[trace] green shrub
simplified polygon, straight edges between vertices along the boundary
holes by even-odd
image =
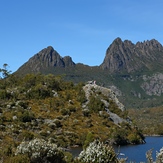
[[[81,88],[78,93],[77,99],[81,104],[87,101],[85,94],[85,91]]]
[[[3,151],[6,156],[12,156],[13,154],[13,150],[11,145],[9,145],[3,150],[5,151]]]
[[[89,103],[88,102],[88,107],[90,111],[98,113],[96,112],[103,110],[104,110],[105,106],[104,104],[100,99],[100,98],[92,96],[90,96]]]
[[[47,89],[47,87],[43,85],[39,84],[34,88],[33,92],[34,91],[35,98],[43,98],[50,97],[51,93],[51,91]]]
[[[55,124],[57,128],[62,127],[62,124],[60,120],[58,119],[54,119],[54,121],[53,121]]]
[[[139,144],[140,142],[140,137],[135,133],[131,133],[128,137],[129,142],[132,144]]]
[[[83,147],[85,150],[87,146],[88,148],[88,146],[92,141],[93,143],[94,137],[94,135],[90,132],[89,132],[86,137],[86,141],[85,139]]]
[[[21,137],[24,139],[22,140],[28,141],[33,139],[34,138],[34,134],[29,131],[26,131],[22,132]]]
[[[0,91],[0,99],[10,99],[11,98],[11,94],[4,89],[3,89],[1,90]]]
[[[118,128],[114,130],[112,134],[113,139],[116,144],[119,145],[127,145],[128,143],[127,135],[127,131],[124,129]]]
[[[120,116],[121,117],[122,116],[124,112],[122,112],[122,110],[118,107],[114,101],[110,100],[109,102],[110,106],[109,104],[109,110],[114,113]]]
[[[13,156],[8,158],[4,160],[4,163],[31,163],[27,155],[19,155],[17,156]]]
[[[28,105],[28,102],[24,101],[19,101],[18,104],[20,106],[24,109],[27,109]]]
[[[24,111],[19,118],[22,122],[32,122],[30,121],[34,119],[34,114],[29,111]]]
[[[64,115],[70,115],[70,110],[65,108],[61,109],[60,110],[61,114]]]
[[[77,110],[75,106],[71,105],[70,107],[69,105],[67,109],[71,111],[69,112],[76,112],[76,110]]]
[[[64,159],[66,163],[72,163],[73,161],[73,157],[71,153],[69,152],[64,152]]]
[[[83,115],[87,117],[90,116],[90,110],[88,109],[83,109],[82,111]]]

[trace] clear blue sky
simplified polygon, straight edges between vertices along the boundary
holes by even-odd
[[[163,20],[162,22],[163,14],[163,0],[87,0],[0,0],[0,69],[5,62],[9,65],[9,69],[13,72],[15,71],[30,58],[36,53],[50,45],[63,57],[68,55],[72,57],[73,61],[76,63],[80,62],[91,66],[100,65],[104,59],[106,50],[115,38],[119,37],[123,40],[131,40],[134,44],[138,41],[150,40],[154,38],[163,44]]]

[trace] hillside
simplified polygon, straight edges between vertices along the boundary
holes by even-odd
[[[162,126],[163,120],[163,106],[159,106],[161,107],[146,108],[140,109],[130,109],[128,114],[129,114],[130,117],[136,121],[137,126],[141,129],[144,135],[151,136],[158,136],[163,135],[163,124]]]
[[[104,86],[113,90],[116,94],[121,102],[128,108],[139,108],[148,107],[159,106],[163,104],[163,77],[163,47],[157,40],[153,39],[149,41],[139,42],[135,44],[128,40],[122,41],[119,37],[113,41],[113,43],[107,48],[105,57],[103,63],[98,66],[90,66],[79,63],[75,64],[70,56],[63,57],[55,50],[50,46],[42,50],[36,54],[32,57],[15,72],[15,74],[20,75],[24,75],[30,73],[36,73],[49,74],[49,73],[62,76],[66,80],[76,82],[74,83],[85,82],[91,80],[96,80],[96,83],[101,86]]]
[[[26,141],[31,140],[34,138],[42,138],[46,140],[50,140],[59,146],[65,148],[76,145],[83,146],[87,146],[90,141],[97,138],[104,142],[106,141],[112,144],[138,144],[144,142],[144,138],[141,132],[132,122],[128,117],[128,114],[123,104],[119,102],[118,98],[115,96],[114,92],[107,88],[99,86],[90,82],[86,84],[82,83],[75,85],[71,82],[65,82],[59,77],[51,75],[34,75],[30,74],[23,77],[12,75],[7,78],[0,80],[0,127],[2,132],[0,134],[0,154],[1,158],[9,157],[14,152],[16,147],[24,140]]]

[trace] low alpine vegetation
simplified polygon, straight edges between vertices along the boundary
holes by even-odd
[[[19,159],[24,159],[29,162],[36,161],[41,162],[41,160],[50,160],[56,157],[64,162],[62,151],[60,151],[58,147],[63,148],[68,148],[75,145],[82,146],[85,148],[92,142],[97,139],[101,140],[101,142],[108,142],[116,144],[138,144],[143,142],[144,138],[140,130],[133,124],[131,120],[128,120],[128,113],[124,109],[120,108],[120,103],[113,93],[108,89],[95,84],[75,83],[64,81],[61,77],[52,75],[30,74],[21,77],[13,74],[0,79],[0,128],[2,132],[0,134],[0,145],[4,149],[0,148],[0,158],[3,158],[4,162],[10,162],[15,159],[17,163]],[[41,151],[37,151],[33,144],[40,144]],[[52,153],[51,157],[49,147],[57,154]],[[68,160],[72,160],[71,156],[67,156]],[[41,143],[43,147],[41,149]]]

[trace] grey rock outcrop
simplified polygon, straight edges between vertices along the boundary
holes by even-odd
[[[141,84],[142,89],[146,92],[145,93],[151,96],[153,95],[160,96],[161,96],[161,95],[163,92],[163,74],[161,73],[157,73],[151,76],[144,75],[143,78],[144,81],[142,85]]]
[[[107,98],[115,103],[121,111],[124,111],[125,109],[124,105],[122,103],[121,104],[113,91],[107,88],[99,86],[95,84],[86,84],[83,88],[84,92],[85,90],[86,99],[87,97],[87,102],[83,105],[84,107],[85,108],[89,102],[89,97],[93,94],[97,95],[99,91],[103,96],[107,97]],[[126,120],[120,117],[116,114],[110,111],[109,109],[110,103],[104,99],[101,99],[102,103],[103,102],[105,106],[105,110],[109,115],[111,120],[117,125],[121,123]]]
[[[107,113],[110,115],[110,119],[117,125],[125,121],[125,120],[117,115],[118,114],[113,113],[108,109],[106,109]]]
[[[100,86],[99,86],[96,84],[86,84],[83,88],[84,92],[85,90],[86,97],[88,101],[87,102],[89,101],[90,94],[94,93],[93,92],[93,88],[96,93],[99,92],[100,92],[109,99],[113,101],[119,108],[120,109],[123,111],[125,110],[125,108],[123,104],[119,101],[114,92],[110,89]]]

